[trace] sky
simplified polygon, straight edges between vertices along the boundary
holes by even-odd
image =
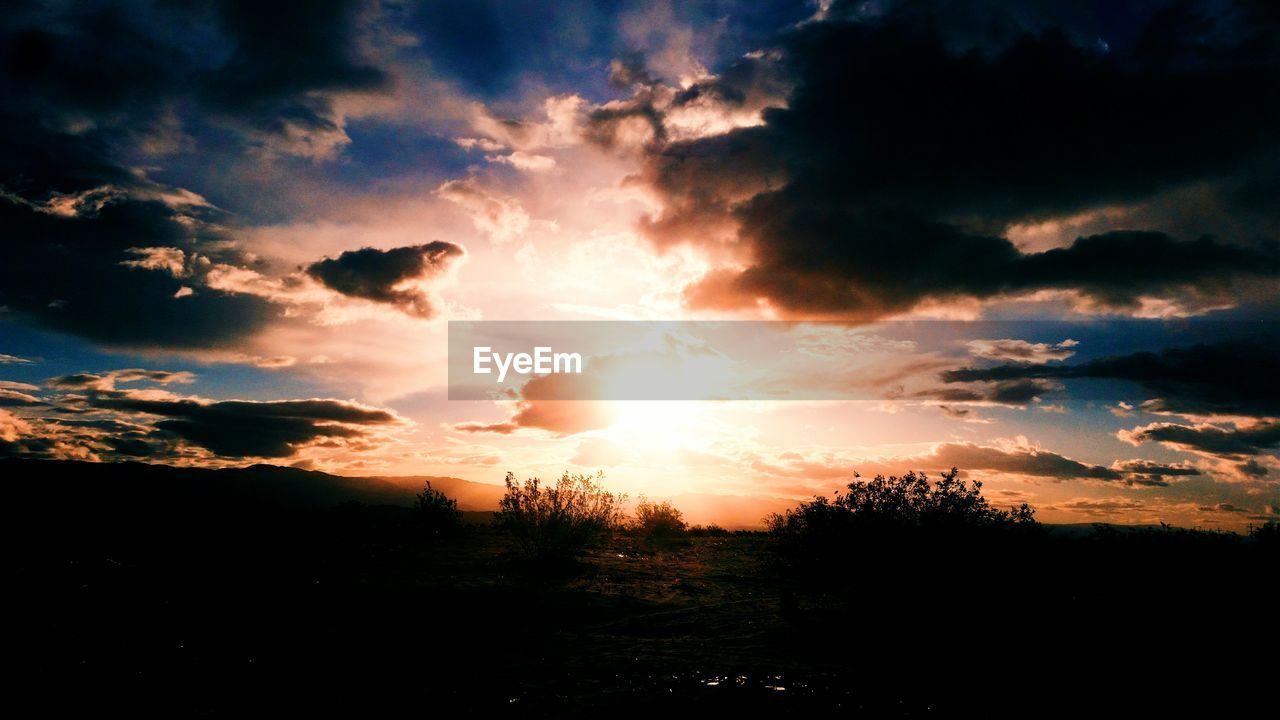
[[[866,475],[960,468],[997,506],[1029,502],[1046,522],[1156,523],[1239,530],[1280,516],[1280,403],[1275,321],[1280,311],[1280,12],[1263,0],[1024,2],[404,2],[15,2],[0,19],[0,116],[0,456],[228,467],[263,462],[351,475],[446,475],[480,482],[603,470],[612,490],[675,500],[693,521],[738,524]],[[545,321],[768,321],[784,335],[739,381],[753,391],[728,399],[562,401],[540,378],[487,400],[448,400],[449,322],[524,321],[533,342]],[[681,337],[659,342],[664,383],[721,377]]]

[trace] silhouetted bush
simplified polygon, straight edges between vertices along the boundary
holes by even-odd
[[[849,545],[867,541],[915,541],[942,536],[973,536],[1009,531],[1028,531],[1038,528],[1033,509],[1025,503],[1008,511],[993,508],[982,495],[980,480],[969,483],[958,478],[958,470],[953,468],[931,483],[925,474],[913,472],[900,476],[878,476],[869,481],[858,479],[848,485],[846,492],[837,492],[833,498],[818,496],[783,514],[772,514],[765,519],[770,532],[796,549],[819,554],[844,551]]]
[[[566,473],[552,486],[544,486],[539,478],[530,478],[519,484],[511,472],[505,478],[506,491],[495,519],[496,526],[512,536],[526,555],[547,560],[569,559],[601,540],[622,523],[621,505],[623,498],[604,489],[602,471],[595,476]]]
[[[707,525],[696,525],[691,527],[686,531],[688,535],[699,537],[729,537],[732,533],[726,529],[716,524],[709,524]]]
[[[1249,529],[1249,537],[1253,542],[1262,547],[1270,549],[1280,549],[1280,522],[1272,520],[1258,526],[1251,526]]]
[[[673,538],[684,534],[687,528],[682,513],[667,501],[659,503],[642,498],[637,506],[634,520],[631,529],[642,537],[658,540]]]
[[[446,496],[442,491],[434,489],[428,480],[423,490],[415,496],[414,510],[417,524],[423,531],[432,536],[441,536],[454,533],[461,527],[462,514],[457,508],[457,501]]]

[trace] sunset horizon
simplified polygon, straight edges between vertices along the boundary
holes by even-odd
[[[0,456],[207,466],[272,463],[348,475],[445,475],[492,483],[504,476],[606,471],[620,492],[666,496],[690,493],[801,500],[865,475],[958,467],[1005,503],[1029,501],[1051,522],[1164,523],[1239,530],[1280,517],[1273,342],[1280,258],[1275,211],[1262,192],[1273,172],[1275,103],[1254,91],[1276,68],[1253,49],[1272,37],[1250,7],[1071,17],[1012,8],[978,29],[925,6],[800,4],[714,19],[695,4],[534,12],[540,35],[524,36],[505,12],[431,9],[339,3],[297,15],[250,12],[236,5],[129,15],[113,4],[75,13],[35,5],[8,18],[10,136],[0,198],[10,235],[0,279]],[[593,391],[566,398],[526,375],[488,402],[455,400],[447,371],[475,348],[450,348],[450,330],[505,323],[532,349],[570,322],[597,329],[563,340],[587,348]],[[489,31],[532,54],[489,57],[458,38]],[[1196,17],[1199,45],[1157,45],[1154,37]],[[128,49],[89,41],[100,27],[149,39]],[[280,27],[311,53],[305,63],[269,41]],[[890,63],[899,75],[843,74],[842,64]],[[738,337],[695,337],[712,322],[744,323]],[[1193,98],[1222,105],[1223,113],[1167,113]],[[1083,110],[1107,102],[1122,124]],[[862,89],[865,105],[843,94],[843,81]],[[743,369],[762,352],[770,367]]]
[[[1018,716],[1069,697],[1081,708],[1178,708],[1181,688],[1228,688],[1205,663],[1264,643],[1280,509],[1280,13],[1268,0],[424,0],[87,0],[17,0],[0,15],[0,228],[0,469],[15,499],[10,511],[34,663],[41,681],[97,683],[154,700],[172,689],[192,716],[334,712],[314,685],[351,690],[347,715],[363,716],[384,678],[493,711],[551,717],[693,713],[876,716]],[[1109,679],[1128,677],[1127,651],[1177,645],[1186,633],[1195,658],[1176,681],[1161,673],[1174,656],[1143,657],[1142,683],[1114,687],[1075,674],[1103,655]],[[982,668],[995,655],[992,677],[909,679],[894,667]],[[996,638],[1023,635],[1045,673]],[[378,690],[388,715],[410,701]]]

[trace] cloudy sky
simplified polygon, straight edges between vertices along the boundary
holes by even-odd
[[[221,466],[266,462],[358,475],[449,475],[472,480],[604,469],[616,490],[676,498],[696,521],[746,522],[783,501],[831,491],[854,475],[959,467],[1000,504],[1030,501],[1049,522],[1157,522],[1237,528],[1280,516],[1280,411],[1274,322],[1280,311],[1280,13],[1265,0],[1024,2],[391,2],[17,2],[0,20],[4,131],[0,145],[0,455]],[[656,402],[557,402],[532,384],[494,402],[446,399],[449,320],[691,320],[807,320],[787,327],[806,362],[769,380],[809,390],[857,382],[857,399]]]

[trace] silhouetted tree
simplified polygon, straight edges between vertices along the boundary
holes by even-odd
[[[415,496],[414,510],[418,526],[431,536],[440,536],[453,533],[461,527],[462,514],[457,508],[457,501],[446,496],[442,491],[434,489],[428,480],[423,490]]]
[[[1249,527],[1249,538],[1259,546],[1269,549],[1280,549],[1280,522],[1271,520],[1261,525]]]

